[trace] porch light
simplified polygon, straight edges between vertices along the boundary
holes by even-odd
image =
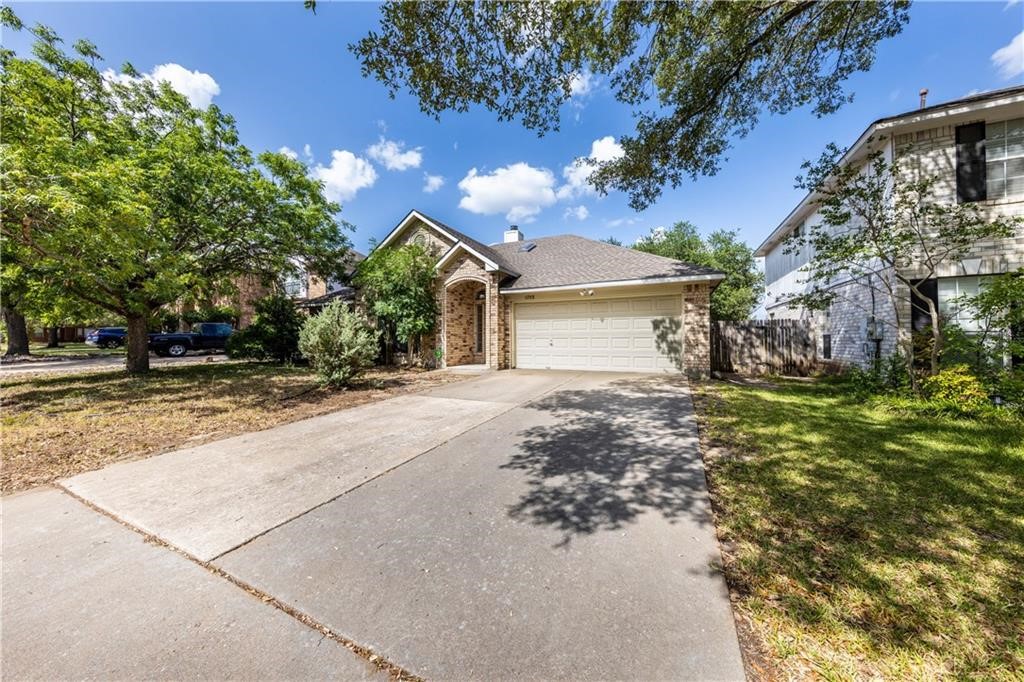
[[[475,297],[476,300],[481,301],[485,299],[485,292],[482,290],[478,292],[477,293]]]
[[[594,295],[594,291],[591,289],[583,289],[578,292],[581,297],[592,296]]]

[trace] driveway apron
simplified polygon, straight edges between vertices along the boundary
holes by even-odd
[[[429,679],[743,679],[744,674],[714,532],[692,405],[685,380],[660,376],[581,374],[556,390],[483,422],[418,458],[218,558],[215,564],[411,671]],[[487,377],[495,390],[505,381],[514,391],[516,372]],[[461,388],[470,400],[479,387],[469,382]]]
[[[141,460],[117,464],[60,481],[61,486],[107,512],[186,551],[198,559],[209,560],[349,490],[514,407],[516,403],[556,387],[568,377],[559,374],[527,373],[510,401],[496,386],[486,401],[478,388],[465,388],[469,399],[460,398],[457,390],[402,396]],[[494,381],[486,375],[480,381]]]

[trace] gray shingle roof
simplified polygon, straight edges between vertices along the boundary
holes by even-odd
[[[519,277],[503,285],[502,289],[513,290],[643,279],[656,283],[660,279],[676,277],[695,277],[724,274],[717,270],[573,235],[563,235],[492,245],[488,248],[501,258],[497,261],[504,271],[506,263]],[[533,242],[536,247],[528,251],[521,250],[522,245]]]

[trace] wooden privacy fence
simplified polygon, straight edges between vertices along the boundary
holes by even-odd
[[[810,321],[782,319],[762,321],[753,320],[739,322],[713,321],[711,328],[712,369],[716,371],[756,374],[806,375],[817,366],[815,333]]]

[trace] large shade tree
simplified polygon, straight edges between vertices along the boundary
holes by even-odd
[[[599,2],[587,1],[535,2],[457,1],[383,4],[380,27],[350,47],[362,62],[363,73],[385,84],[393,96],[406,88],[417,98],[423,111],[436,117],[446,110],[465,111],[478,104],[496,113],[501,120],[517,120],[541,134],[558,129],[561,108],[589,77],[606,78],[616,99],[634,109],[635,132],[620,136],[625,155],[596,166],[590,180],[600,191],[628,191],[633,206],[639,210],[656,201],[666,183],[675,187],[686,178],[715,173],[732,137],[748,134],[764,111],[776,114],[807,106],[820,116],[836,111],[849,97],[841,85],[850,74],[871,67],[879,40],[898,34],[907,21],[909,3],[903,0],[824,2],[768,0],[694,2]]]
[[[656,228],[635,243],[634,248],[646,252],[700,265],[711,267],[724,272],[726,276],[713,291],[710,303],[711,318],[718,320],[745,320],[750,316],[760,299],[764,277],[757,265],[753,250],[746,244],[739,240],[736,231],[716,230],[703,240],[694,224],[685,221],[675,223],[671,228]]]
[[[256,157],[240,143],[233,119],[214,106],[199,111],[168,85],[141,78],[129,64],[117,75],[101,70],[101,58],[93,44],[78,40],[69,53],[53,30],[37,25],[32,59],[5,50],[1,53],[3,138],[0,147],[2,206],[2,239],[11,243],[3,250],[23,253],[29,272],[44,273],[47,283],[76,298],[127,319],[129,372],[148,370],[147,330],[151,318],[161,307],[185,297],[201,298],[205,292],[223,291],[237,275],[262,274],[270,278],[301,265],[326,277],[342,274],[349,243],[334,216],[341,207],[325,199],[320,182],[310,178],[303,164],[280,154],[264,153]],[[19,19],[5,7],[2,18],[8,29],[21,29]]]

